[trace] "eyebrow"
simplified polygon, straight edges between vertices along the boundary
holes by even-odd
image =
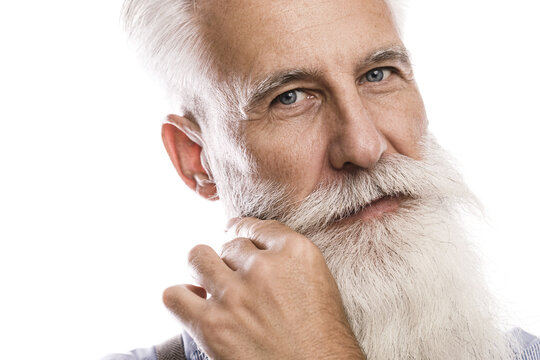
[[[248,112],[261,102],[264,99],[276,90],[292,82],[306,80],[316,80],[322,78],[322,73],[316,69],[308,68],[300,68],[298,69],[289,69],[277,71],[257,82],[248,86],[248,96],[245,103],[245,111]],[[407,50],[401,46],[393,46],[391,47],[378,49],[365,57],[356,65],[355,69],[357,73],[361,73],[366,68],[385,61],[397,61],[407,67],[411,67],[411,61]]]
[[[409,53],[404,47],[400,46],[394,46],[387,48],[379,49],[375,51],[362,60],[356,67],[357,72],[360,72],[366,68],[385,61],[396,61],[407,67],[411,67],[411,63]]]
[[[246,108],[247,112],[258,104],[270,94],[274,92],[277,89],[296,81],[320,79],[322,75],[320,72],[314,69],[304,68],[299,69],[281,70],[276,72],[251,86],[246,104],[247,104]]]

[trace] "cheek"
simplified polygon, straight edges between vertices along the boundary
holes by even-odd
[[[420,159],[420,149],[419,144],[422,136],[426,134],[428,122],[423,102],[421,97],[417,89],[413,88],[391,97],[386,98],[379,102],[370,103],[373,107],[378,127],[388,141],[390,146],[390,150],[410,157],[416,159]]]
[[[266,126],[262,124],[252,124],[246,133],[246,143],[248,152],[253,156],[257,167],[257,175],[291,187],[298,196],[303,197],[310,193],[320,181],[320,175],[326,156],[325,145],[318,126],[311,121],[310,126],[298,126],[298,124],[274,124]]]

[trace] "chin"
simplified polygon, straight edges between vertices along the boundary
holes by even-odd
[[[494,308],[494,303],[477,269],[478,260],[464,236],[460,224],[458,214],[442,204],[439,200],[424,200],[405,200],[399,209],[368,221],[358,221],[309,234],[313,242],[319,246],[338,285],[350,324],[359,343],[369,359],[512,359],[514,343],[506,336],[502,325],[490,311]]]
[[[476,212],[478,203],[433,137],[427,134],[421,144],[421,160],[416,160],[397,154],[384,157],[372,168],[346,174],[334,183],[316,189],[299,204],[290,203],[287,189],[274,184],[236,177],[226,177],[218,186],[221,198],[232,215],[252,216],[264,219],[276,219],[309,238],[320,248],[340,290],[348,319],[357,340],[369,359],[376,360],[403,359],[511,359],[515,344],[506,336],[502,325],[494,315],[496,307],[478,270],[479,262],[461,227],[460,215],[464,211]]]

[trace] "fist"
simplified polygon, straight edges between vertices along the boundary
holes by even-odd
[[[175,314],[202,349],[214,359],[364,359],[348,325],[338,289],[319,249],[308,239],[276,221],[265,221],[252,218],[244,218],[236,221],[229,231],[234,239],[224,245],[220,256],[207,246],[199,245],[191,250],[188,260],[196,280],[203,289],[190,285],[173,286],[164,292],[164,303]]]

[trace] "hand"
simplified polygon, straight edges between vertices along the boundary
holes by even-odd
[[[189,262],[196,279],[204,289],[188,285],[173,286],[164,292],[164,303],[180,320],[202,349],[214,359],[364,359],[347,322],[337,286],[318,248],[308,239],[276,221],[265,221],[252,218],[242,218],[228,231],[237,237],[223,246],[221,258],[209,246],[199,245],[192,249],[189,255]],[[212,296],[207,300],[205,290]]]

